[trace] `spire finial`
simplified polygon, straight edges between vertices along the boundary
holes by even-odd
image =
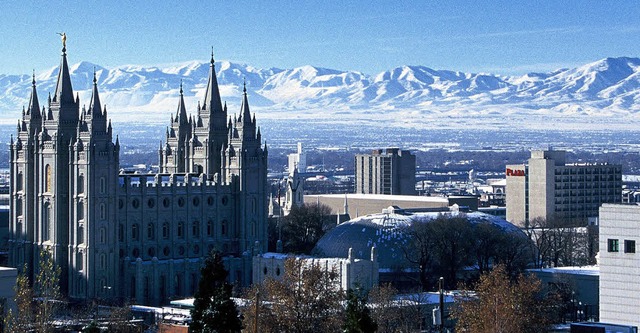
[[[246,94],[246,78],[247,77],[243,78],[243,93]]]
[[[32,78],[32,84],[34,87],[36,83],[35,78],[35,69],[33,69]]]
[[[64,32],[60,33],[56,33],[61,36],[61,40],[63,45],[63,50],[62,48],[63,53],[66,52],[66,38],[67,40],[66,33]]]
[[[213,65],[215,61],[214,60],[214,56],[213,45],[211,48],[211,64]]]
[[[181,78],[180,85],[180,95],[183,95],[183,81]]]
[[[96,69],[94,65],[93,70],[93,82],[95,86],[97,84]]]

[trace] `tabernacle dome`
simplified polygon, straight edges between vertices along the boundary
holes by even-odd
[[[345,257],[351,247],[354,258],[361,259],[370,259],[371,247],[377,247],[379,270],[390,270],[403,269],[410,266],[405,257],[404,250],[410,241],[409,236],[405,231],[412,223],[427,223],[444,214],[452,217],[463,215],[473,224],[490,223],[507,233],[518,233],[526,237],[519,228],[499,217],[479,212],[472,212],[464,213],[456,211],[438,212],[408,212],[397,208],[391,207],[383,213],[368,215],[356,218],[340,224],[325,234],[318,242],[313,251],[314,255],[325,257]]]

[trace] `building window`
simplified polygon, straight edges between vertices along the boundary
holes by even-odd
[[[43,238],[46,242],[46,240],[50,240],[51,232],[51,206],[48,202],[44,205],[43,216],[43,222],[44,226],[43,231]]]
[[[119,224],[118,229],[118,238],[120,242],[123,242],[124,240],[124,228],[123,224]]]
[[[84,204],[81,200],[78,204],[77,211],[77,219],[79,220],[83,220],[84,218]]]
[[[22,204],[22,200],[23,199],[19,198],[17,199],[16,200],[16,213],[18,216],[22,216],[23,214]]]
[[[184,235],[184,224],[183,222],[179,222],[177,226],[177,236],[178,238],[182,238]]]
[[[227,220],[223,220],[221,226],[221,234],[225,236],[226,236],[227,232]]]
[[[102,227],[100,230],[99,236],[100,244],[105,244],[106,242],[106,228]]]
[[[194,238],[198,238],[199,236],[199,223],[198,221],[194,221],[192,225],[192,234]]]
[[[183,207],[185,204],[185,199],[181,197],[179,198],[178,199],[178,205],[179,207]]]
[[[77,244],[83,244],[84,242],[84,228],[81,226],[79,226],[77,232]]]
[[[635,253],[636,251],[636,245],[634,240],[625,240],[624,243],[625,249],[624,247],[624,252],[627,253]]]
[[[206,229],[206,233],[209,238],[212,234],[212,230],[213,224],[212,220],[208,220],[207,222]]]
[[[133,224],[132,227],[131,231],[132,239],[134,240],[138,240],[139,238],[139,232],[137,224]]]
[[[16,189],[17,191],[21,191],[23,188],[23,173],[21,172],[19,172],[17,177],[16,184]]]
[[[105,269],[106,267],[106,256],[103,252],[101,255],[100,253],[100,258],[99,263],[100,269]]]
[[[105,220],[106,218],[106,207],[104,203],[101,203],[100,206],[100,219]]]
[[[162,233],[163,239],[168,239],[169,237],[169,224],[165,222],[163,225],[162,229]]]
[[[106,191],[106,181],[105,177],[101,177],[100,180],[100,194],[104,194]]]
[[[47,164],[45,167],[45,176],[46,174],[45,181],[45,192],[51,192],[52,178],[52,171],[50,165]]]
[[[619,240],[617,239],[608,239],[608,252],[619,252]]]
[[[77,183],[77,193],[80,194],[84,193],[84,175],[80,174],[82,175],[79,175]]]
[[[84,268],[83,254],[82,252],[78,252],[77,254],[76,261],[76,267],[78,271],[82,271]]]
[[[153,240],[155,238],[154,231],[154,225],[153,223],[149,223],[147,227],[147,237],[149,240]]]

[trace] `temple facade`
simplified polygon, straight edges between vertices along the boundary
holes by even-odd
[[[105,107],[101,105],[95,72],[92,95],[87,108],[74,96],[64,44],[55,92],[40,107],[34,75],[30,101],[18,123],[17,132],[10,145],[10,263],[13,267],[24,268],[31,280],[37,273],[39,253],[44,250],[51,252],[56,264],[62,269],[61,290],[71,299],[129,300],[136,303],[158,305],[173,297],[192,296],[197,286],[202,261],[211,250],[216,249],[224,253],[230,281],[245,286],[251,282],[252,255],[267,251],[267,147],[262,142],[260,130],[250,110],[245,87],[238,117],[228,118],[226,105],[221,100],[212,55],[205,97],[194,115],[188,115],[181,88],[177,110],[171,118],[164,142],[159,148],[159,172],[146,174],[130,173],[121,170],[119,162],[120,146],[118,137],[114,140],[112,127]]]

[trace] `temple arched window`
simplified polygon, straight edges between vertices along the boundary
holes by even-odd
[[[52,170],[50,165],[48,163],[45,167],[45,192],[51,192],[52,188]]]

